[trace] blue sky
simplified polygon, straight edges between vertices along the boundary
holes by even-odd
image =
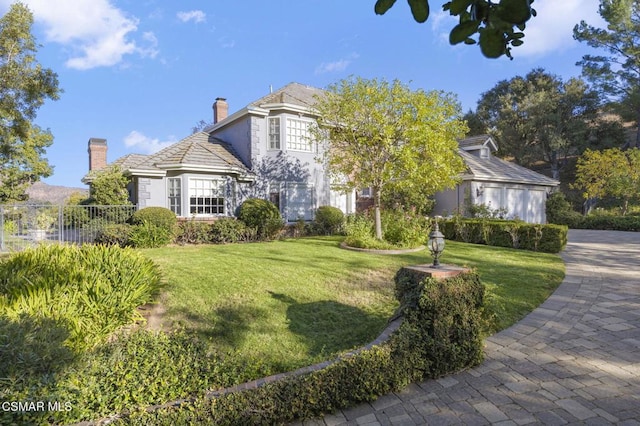
[[[484,58],[476,46],[449,46],[447,34],[456,20],[440,10],[444,0],[432,0],[432,14],[426,24],[414,23],[406,2],[400,1],[384,16],[374,15],[374,1],[314,0],[181,1],[153,0],[23,0],[33,11],[35,19],[33,31],[41,47],[37,56],[41,63],[57,72],[63,93],[58,101],[48,101],[39,112],[35,123],[51,130],[55,138],[46,155],[54,168],[54,175],[44,180],[48,184],[84,187],[80,180],[88,170],[87,143],[90,137],[107,138],[109,162],[128,153],[152,153],[189,135],[193,126],[200,120],[212,121],[211,106],[216,97],[227,97],[230,113],[292,81],[322,88],[350,75],[372,78],[399,79],[414,88],[443,90],[457,94],[464,111],[474,108],[481,93],[491,89],[498,81],[525,74],[535,67],[541,67],[566,79],[580,75],[580,68],[574,65],[589,49],[572,39],[572,27],[582,19],[599,26],[604,25],[597,14],[598,0],[536,0],[534,5],[539,15],[528,24],[524,45],[513,50],[514,60]],[[4,14],[12,1],[0,0],[0,13]]]

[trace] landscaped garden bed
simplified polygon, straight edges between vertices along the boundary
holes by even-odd
[[[398,306],[394,296],[393,276],[402,266],[430,262],[426,252],[387,256],[340,250],[341,237],[315,237],[251,244],[209,245],[148,249],[141,252],[159,266],[165,286],[161,299],[165,313],[162,319],[163,329],[173,331],[166,334],[135,329],[118,333],[89,350],[72,353],[67,351],[65,326],[47,328],[52,336],[41,336],[43,329],[35,327],[41,319],[27,316],[16,320],[2,316],[2,334],[22,343],[28,354],[2,352],[3,359],[35,359],[28,371],[16,363],[2,374],[7,377],[1,400],[56,400],[70,403],[71,411],[31,413],[24,417],[14,413],[12,421],[67,422],[97,418],[137,407],[163,403],[176,399],[201,396],[206,392],[333,358],[342,352],[367,343],[378,335]],[[442,261],[476,268],[486,290],[488,321],[484,333],[491,333],[516,321],[544,300],[562,280],[563,264],[555,255],[452,242],[448,242]],[[63,352],[65,362],[42,364],[36,358],[49,359],[56,350]],[[47,344],[29,346],[34,337]]]

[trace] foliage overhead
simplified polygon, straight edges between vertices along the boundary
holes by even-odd
[[[582,66],[582,73],[587,79],[600,89],[603,95],[621,101],[623,116],[630,118],[638,124],[640,120],[640,49],[640,2],[628,0],[600,0],[599,14],[607,23],[607,29],[594,27],[583,21],[574,27],[574,38],[579,41],[585,42],[593,48],[606,50],[607,55],[584,55],[581,61],[576,64]],[[640,149],[640,127],[634,143],[625,143],[624,149],[634,145]]]
[[[578,160],[576,168],[576,180],[573,187],[583,190],[584,199],[595,198],[601,198],[609,196],[623,200],[622,215],[626,214],[630,201],[640,200],[640,148],[633,148],[625,151],[616,148],[599,151],[587,150]]]
[[[567,156],[582,153],[587,146],[597,144],[608,147],[623,140],[624,136],[620,124],[616,121],[606,120],[599,114],[601,106],[597,92],[589,89],[582,79],[572,78],[565,82],[559,77],[538,68],[533,70],[523,77],[519,76],[498,82],[494,88],[482,94],[477,107],[477,118],[495,136],[502,155],[513,157],[516,163],[526,166],[542,161],[551,166],[554,178],[558,178],[560,170]]]
[[[496,2],[489,0],[452,0],[443,4],[443,11],[449,11],[450,15],[459,17],[459,23],[450,31],[449,40],[452,45],[463,43],[470,45],[479,44],[482,54],[489,58],[497,58],[505,55],[513,60],[510,48],[522,45],[526,23],[532,16],[536,16],[536,11],[531,6],[534,0],[500,0]],[[428,19],[430,12],[429,0],[408,0],[413,17],[417,22],[422,23]],[[384,14],[394,5],[396,0],[377,0],[374,7],[375,13],[380,15]],[[477,34],[477,40],[473,38]]]
[[[348,78],[330,86],[324,96],[318,97],[315,108],[319,117],[318,125],[310,129],[316,140],[325,140],[324,159],[334,182],[342,182],[348,177],[347,187],[372,188],[376,215],[376,238],[381,239],[380,209],[381,193],[398,189],[415,191],[426,196],[455,184],[457,177],[463,170],[463,163],[457,152],[458,146],[457,140],[463,137],[467,127],[461,118],[460,107],[453,95],[437,91],[412,90],[406,85],[396,80],[392,82],[376,79]]]
[[[100,170],[95,173],[90,185],[91,189],[90,193],[92,203],[98,205],[128,205],[132,203],[129,200],[129,194],[127,190],[127,185],[129,180],[118,166],[109,166],[104,169]]]
[[[52,169],[44,155],[46,148],[52,144],[53,137],[49,130],[43,130],[33,123],[38,109],[42,106],[46,99],[57,100],[61,91],[58,87],[57,75],[50,69],[42,67],[36,60],[37,46],[31,31],[34,16],[25,5],[19,2],[12,5],[9,10],[0,20],[0,182],[0,203],[26,200],[28,196],[25,191],[30,184],[51,175]]]

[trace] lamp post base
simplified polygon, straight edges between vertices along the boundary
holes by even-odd
[[[442,279],[454,277],[462,273],[470,272],[470,269],[461,267],[455,265],[443,264],[439,264],[436,269],[432,264],[423,264],[421,265],[417,265],[407,266],[403,269],[408,269],[414,272],[425,276],[426,277],[433,277],[437,279]]]

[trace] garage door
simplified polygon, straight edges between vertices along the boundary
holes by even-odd
[[[528,222],[535,223],[546,223],[545,212],[545,205],[546,195],[545,191],[537,190],[529,190],[529,213]]]
[[[506,201],[505,206],[508,211],[508,218],[518,218],[522,220],[527,220],[527,211],[525,201],[525,189],[506,188]]]

